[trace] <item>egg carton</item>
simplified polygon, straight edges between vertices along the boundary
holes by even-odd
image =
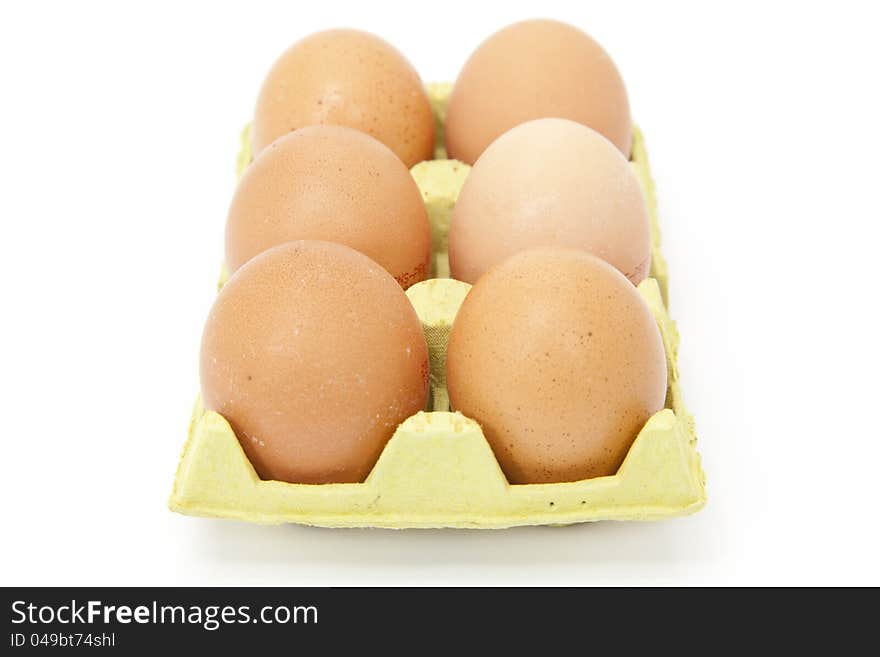
[[[446,345],[454,317],[471,286],[449,278],[447,238],[452,209],[470,166],[444,158],[443,129],[451,84],[428,85],[437,127],[435,159],[418,164],[411,170],[427,206],[433,235],[433,278],[406,290],[423,326],[431,360],[430,409],[408,418],[398,427],[363,484],[296,484],[259,479],[226,419],[196,402],[169,503],[171,510],[190,515],[230,518],[266,524],[296,523],[332,527],[435,528],[502,528],[523,525],[560,525],[599,520],[654,520],[696,512],[706,503],[705,480],[697,450],[694,421],[683,404],[677,362],[679,335],[666,307],[667,269],[660,248],[655,195],[642,135],[635,127],[631,164],[646,194],[652,225],[652,270],[638,288],[660,328],[668,364],[668,387],[665,408],[648,419],[616,474],[576,482],[509,485],[477,422],[450,410],[445,384]],[[244,130],[238,164],[239,174],[251,159],[249,129]]]

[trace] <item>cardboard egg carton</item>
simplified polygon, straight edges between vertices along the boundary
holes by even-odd
[[[446,159],[442,135],[450,84],[438,84],[427,87],[437,122],[436,159],[415,165],[411,170],[426,203],[433,233],[433,278],[406,290],[423,326],[431,357],[431,410],[412,415],[397,428],[365,482],[354,484],[295,484],[259,479],[226,419],[196,403],[168,506],[183,514],[229,518],[267,524],[296,523],[332,527],[429,528],[433,527],[500,528],[522,525],[560,525],[599,520],[651,520],[694,513],[706,503],[705,478],[700,463],[693,419],[683,404],[677,364],[678,333],[666,307],[667,271],[660,247],[655,194],[641,133],[635,128],[632,165],[646,194],[652,225],[652,274],[638,286],[660,328],[668,362],[668,385],[666,407],[647,420],[616,475],[566,483],[509,485],[477,422],[450,410],[445,384],[446,345],[454,317],[471,286],[449,278],[447,236],[452,209],[469,170],[468,165]],[[249,130],[244,130],[238,163],[239,174],[251,159]]]

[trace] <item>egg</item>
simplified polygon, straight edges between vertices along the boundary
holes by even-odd
[[[202,337],[200,363],[202,397],[205,408],[216,411],[228,421],[260,478],[295,483],[349,483],[363,481],[400,422],[426,407],[428,391],[428,352],[420,323],[403,290],[386,271],[364,255],[340,244],[316,241],[294,241],[275,247],[250,260],[230,278],[221,290],[209,314]]]
[[[348,126],[370,134],[385,144],[409,167],[432,156],[434,140],[434,121],[428,97],[417,72],[399,52],[385,41],[369,33],[347,29],[336,29],[316,33],[294,44],[275,62],[262,85],[255,111],[252,136],[254,152],[258,152],[285,133],[313,124],[331,124]]]
[[[647,419],[664,407],[667,385],[667,367],[662,339],[651,312],[635,288],[616,269],[586,252],[571,249],[545,248],[520,252],[484,274],[467,295],[453,325],[447,349],[446,379],[452,407],[479,423],[510,484],[567,482],[615,474]]]
[[[291,240],[308,239],[338,242],[364,253],[390,272],[404,288],[425,279],[430,269],[431,247],[431,229],[424,203],[415,181],[401,161],[383,144],[366,134],[342,126],[312,126],[284,135],[262,151],[245,170],[232,199],[226,223],[226,266],[232,272],[264,250]]]
[[[628,162],[610,142],[592,129],[565,119],[539,119],[519,125],[498,138],[477,161],[465,181],[453,211],[449,235],[449,260],[452,277],[472,284],[492,266],[520,250],[540,246],[560,246],[584,249],[611,263],[636,285],[648,274],[651,262],[651,238],[649,214],[642,189]]]
[[[445,128],[446,147],[450,157],[472,164],[495,139],[514,126],[533,119],[548,117],[568,118],[593,128],[605,136],[628,158],[632,144],[632,130],[628,96],[621,76],[612,60],[597,42],[576,27],[552,20],[530,20],[511,25],[494,34],[479,46],[462,68],[451,94]]]

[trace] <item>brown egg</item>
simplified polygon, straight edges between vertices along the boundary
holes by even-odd
[[[644,423],[664,406],[667,382],[665,353],[659,330],[648,307],[637,291],[619,272],[601,260],[582,251],[562,249],[538,249],[521,252],[485,274],[469,292],[455,320],[448,345],[446,373],[449,396],[453,408],[479,422],[509,482],[516,484],[562,482],[615,474]]]
[[[472,164],[495,139],[514,126],[529,120],[546,117],[567,118],[591,127],[607,137],[628,159],[632,143],[632,129],[628,98],[622,78],[610,57],[593,39],[573,26],[550,20],[530,20],[511,25],[494,34],[481,44],[464,65],[454,86],[449,105],[445,129],[446,147],[450,157]]]
[[[342,245],[316,241],[298,241],[278,246],[252,259],[228,280],[212,307],[203,333],[200,362],[202,396],[205,407],[220,413],[228,420],[260,478],[300,483],[361,482],[367,475],[400,422],[426,407],[428,391],[428,353],[420,323],[403,290],[387,272],[365,256]]]
[[[449,258],[452,277],[472,284],[490,267],[518,251],[538,246],[558,246],[584,249],[610,262],[636,285],[648,274],[651,261],[650,221],[642,189],[628,162],[608,140],[589,128],[566,119],[540,119],[517,126],[500,137],[481,156],[466,179],[453,211],[449,236]]]
[[[317,124],[345,125],[368,133],[383,142],[409,167],[432,156],[434,139],[434,121],[429,101],[417,72],[399,52],[380,38],[365,32],[345,29],[335,29],[314,34],[294,44],[275,62],[263,84],[257,103],[253,125],[253,149],[257,153],[281,135],[305,126]]]
[[[245,170],[231,203],[226,226],[226,263],[231,272],[264,250],[291,240],[310,239],[338,242],[364,253],[388,270],[404,288],[425,279],[430,268],[431,246],[430,224],[420,192],[408,169],[386,146],[366,134],[342,126],[312,126],[287,134],[271,144]]]

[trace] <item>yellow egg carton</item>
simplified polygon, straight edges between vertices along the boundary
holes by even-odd
[[[509,485],[477,422],[450,410],[445,385],[445,347],[454,317],[471,286],[449,278],[447,236],[452,209],[470,166],[444,158],[443,127],[451,84],[437,84],[427,87],[437,122],[436,160],[419,163],[411,170],[427,206],[433,234],[433,279],[412,286],[407,292],[424,328],[431,358],[431,410],[410,417],[396,429],[366,481],[355,484],[295,484],[259,479],[226,420],[197,401],[169,503],[171,509],[184,514],[228,518],[268,524],[297,523],[330,527],[441,528],[502,528],[521,525],[560,525],[599,520],[651,520],[694,513],[706,503],[705,480],[696,448],[695,424],[682,401],[677,364],[678,334],[665,306],[667,271],[660,249],[655,196],[642,136],[635,128],[632,164],[646,194],[652,222],[652,276],[637,286],[660,327],[668,363],[667,407],[648,419],[616,475],[566,483]],[[251,159],[249,131],[245,130],[238,162],[239,174]]]

